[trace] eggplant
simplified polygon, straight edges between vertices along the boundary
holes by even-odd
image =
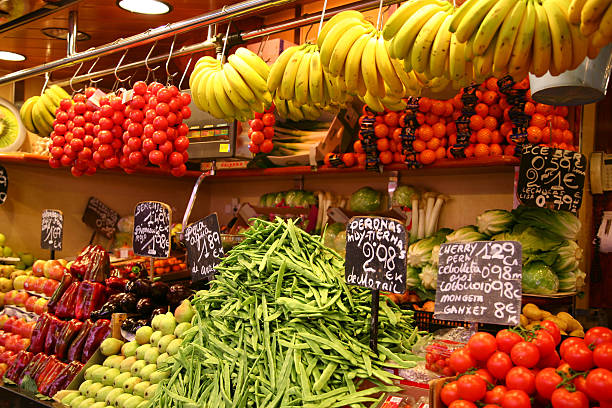
[[[170,286],[168,293],[166,297],[167,302],[172,305],[177,305],[185,299],[192,295],[194,291],[186,286],[181,284],[177,284]]]
[[[137,302],[136,309],[137,313],[144,315],[150,315],[154,308],[154,304],[151,298],[142,298]]]
[[[157,281],[152,284],[151,285],[151,296],[154,300],[154,301],[162,303],[166,301],[166,296],[169,290],[169,285],[165,283],[160,281]]]
[[[129,280],[125,285],[125,292],[128,293],[136,293],[136,287],[135,280]]]
[[[123,311],[127,313],[135,313],[138,300],[138,299],[135,294],[131,293],[128,293],[122,298],[120,304]]]
[[[140,298],[146,298],[151,297],[151,283],[149,280],[143,279],[138,279],[134,281],[135,291],[132,293],[134,293]]]
[[[147,326],[150,324],[149,320],[147,319],[140,319],[136,321],[133,328],[133,332],[137,331],[140,327]]]
[[[160,314],[164,314],[168,312],[168,307],[166,306],[162,306],[154,309],[151,313],[151,319],[157,315]]]
[[[125,295],[125,293],[118,293],[116,294],[112,294],[108,299],[106,303],[109,303],[120,304],[121,300]]]
[[[134,328],[137,322],[137,320],[133,318],[130,317],[130,318],[125,319],[121,326],[122,329],[128,332],[133,332],[135,331]]]
[[[118,307],[117,306],[119,305],[109,304],[108,303],[103,305],[100,309],[95,311],[91,313],[91,319],[95,321],[101,319],[106,319],[110,320],[112,316],[112,314],[116,312]]]

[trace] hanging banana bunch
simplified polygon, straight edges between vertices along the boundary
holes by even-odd
[[[589,37],[588,54],[588,58],[595,58],[603,47],[612,42],[612,2],[607,0],[572,0],[568,8],[568,17],[571,24],[571,28],[574,29],[578,26],[581,34]]]

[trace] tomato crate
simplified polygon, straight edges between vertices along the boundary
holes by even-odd
[[[431,333],[441,329],[460,327],[470,328],[470,322],[454,321],[443,320],[434,318],[434,314],[433,312],[418,310],[414,310],[414,318],[416,326],[421,330],[427,331]],[[484,324],[476,323],[476,330],[481,331],[488,332],[492,334],[496,334],[500,330],[508,326],[489,324]]]

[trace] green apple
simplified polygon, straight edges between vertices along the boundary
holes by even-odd
[[[177,324],[173,314],[169,312],[163,315],[163,319],[162,319],[159,324],[159,329],[164,335],[173,334]]]
[[[132,376],[136,376],[138,377],[140,376],[140,372],[147,364],[147,362],[143,360],[138,360],[138,361],[134,363],[131,367],[130,372]]]
[[[173,341],[177,337],[173,334],[167,334],[162,337],[159,341],[157,348],[158,349],[160,353],[162,353],[166,352],[166,350],[171,341]]]
[[[78,390],[81,395],[86,395],[86,392],[87,390],[94,382],[90,380],[86,380],[79,386]]]
[[[134,356],[139,345],[136,341],[132,341],[124,344],[121,348],[121,352],[123,356],[127,357]]]
[[[112,355],[108,357],[107,357],[103,363],[103,366],[111,368],[115,368],[119,369],[125,357],[121,355]]]
[[[131,373],[125,372],[115,377],[113,385],[116,387],[114,388],[118,388],[122,389],[124,381],[131,377]]]
[[[153,384],[145,390],[144,398],[148,400],[149,400],[154,397],[156,391],[158,387],[158,384]]]
[[[86,390],[85,395],[90,398],[95,398],[96,395],[99,390],[104,387],[104,384],[100,383],[92,383]]]
[[[100,349],[101,353],[105,356],[109,356],[118,354],[121,350],[121,349],[125,342],[115,338],[109,337],[104,339],[100,345]]]
[[[128,393],[123,393],[116,398],[114,406],[116,407],[123,408],[125,402],[129,399],[133,397],[134,396]]]
[[[151,374],[156,371],[158,365],[154,364],[147,364],[140,372],[140,377],[144,380],[149,380]]]
[[[116,368],[108,368],[103,377],[102,382],[105,385],[111,385],[114,383],[114,379],[119,375],[121,374],[120,370]]]
[[[138,347],[136,351],[136,355],[137,359],[142,360],[144,359],[144,356],[147,350],[154,348],[153,347],[152,345],[147,343],[148,344],[144,344]]]
[[[157,357],[156,364],[159,366],[167,361],[168,358],[170,357],[168,353],[167,352],[165,352],[161,354]]]
[[[174,335],[179,338],[182,338],[182,335],[188,330],[192,328],[192,327],[191,323],[187,322],[182,322],[177,325],[174,332]]]
[[[141,378],[137,377],[131,377],[124,381],[123,386],[124,392],[131,393],[133,393],[134,386],[138,384],[138,383],[142,381]]]
[[[77,408],[81,402],[85,400],[86,398],[85,396],[81,395],[80,395],[75,398],[71,400],[70,405],[71,408]]]
[[[164,334],[160,331],[158,330],[153,332],[150,338],[150,343],[153,347],[157,347],[159,340],[163,335]]]
[[[167,346],[166,350],[171,356],[177,354],[183,340],[179,338],[180,339],[175,339],[171,341],[169,345]]]
[[[115,388],[112,386],[105,386],[98,390],[98,391],[95,396],[96,401],[101,402],[105,402],[107,395]]]
[[[122,395],[124,393],[122,388],[115,388],[107,394],[105,401],[107,405],[114,405],[115,402],[118,396]]]
[[[161,371],[162,370],[157,370],[151,374],[149,378],[149,380],[152,384],[156,384],[160,382],[161,380],[169,377],[171,373],[167,370]]]
[[[144,359],[147,363],[155,363],[160,353],[158,349],[154,347],[151,348],[145,352]]]
[[[121,363],[119,368],[121,372],[129,372],[133,364],[139,360],[134,356],[132,356],[124,359]]]
[[[95,382],[103,382],[104,375],[105,375],[107,370],[111,370],[113,369],[101,366],[92,372],[92,381]]]
[[[134,386],[133,390],[133,394],[136,395],[143,397],[146,390],[151,384],[149,381],[141,381]]]
[[[87,408],[96,402],[93,398],[86,398],[76,407],[79,408]]]
[[[128,399],[128,400],[124,402],[121,408],[136,408],[140,403],[144,401],[143,397],[137,396],[133,396]]]
[[[4,245],[6,242],[6,236],[4,234],[0,233],[0,246],[4,246]]]
[[[151,406],[151,402],[146,400],[142,401],[136,408],[150,408]]]
[[[87,380],[92,380],[92,375],[95,370],[104,366],[97,364],[96,364],[87,368],[84,375],[86,381]]]
[[[74,391],[76,392],[71,392],[61,399],[61,401],[60,401],[63,405],[70,406],[71,401],[81,395],[78,391]]]
[[[4,246],[3,251],[3,256],[6,257],[11,257],[13,254],[13,252],[11,248],[7,246]]]
[[[188,322],[190,323],[195,313],[195,312],[189,300],[185,299],[176,309],[174,314],[175,320],[179,323]]]
[[[136,331],[135,336],[135,341],[140,345],[146,344],[149,343],[153,330],[150,326],[142,326]]]
[[[107,406],[105,402],[103,401],[100,401],[96,402],[88,407],[91,408],[105,408]]]

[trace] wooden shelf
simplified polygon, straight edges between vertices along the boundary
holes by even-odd
[[[451,170],[454,174],[458,172],[465,173],[477,173],[485,170],[503,170],[519,165],[519,159],[512,156],[498,156],[494,157],[459,159],[446,159],[440,160],[431,165],[418,169],[410,169],[404,164],[395,164],[384,166],[383,172],[397,171],[411,173],[444,174]],[[367,172],[363,167],[335,168],[324,166],[314,169],[309,166],[296,166],[292,167],[254,169],[220,170],[211,179],[255,177],[277,177],[319,175],[356,174]],[[68,168],[58,169],[52,169],[48,168],[48,157],[30,153],[0,153],[0,163],[4,162],[45,167],[53,171],[68,171]],[[133,174],[141,175],[162,176],[174,178],[169,172],[155,167],[146,167],[136,170]],[[187,171],[184,177],[198,178],[202,172],[196,171]],[[101,170],[107,172],[119,172],[128,176],[122,169]]]

